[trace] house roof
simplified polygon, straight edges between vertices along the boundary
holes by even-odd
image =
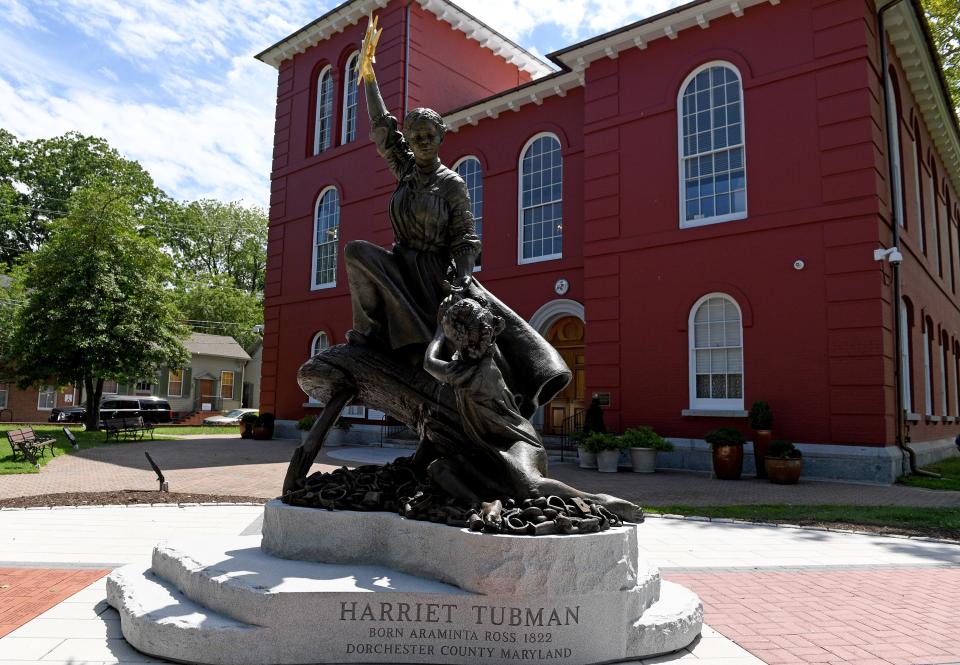
[[[192,355],[203,355],[250,360],[249,356],[233,337],[200,333],[193,333],[183,344]]]
[[[357,24],[361,19],[386,6],[390,0],[348,0],[327,13],[271,46],[254,57],[278,69],[280,63],[344,30],[348,26]],[[543,76],[553,71],[552,67],[525,49],[448,0],[416,0],[423,8],[462,32],[508,62],[536,77]]]

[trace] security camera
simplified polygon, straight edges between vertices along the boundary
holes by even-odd
[[[892,264],[900,264],[903,260],[903,255],[899,251],[894,248],[892,252],[888,255],[888,261]]]
[[[262,324],[257,324],[252,327],[252,332],[255,333],[263,333],[264,327]]]
[[[897,247],[893,247],[885,249],[874,249],[874,261],[880,261],[887,260],[892,264],[900,264],[903,260],[903,256],[899,251]]]

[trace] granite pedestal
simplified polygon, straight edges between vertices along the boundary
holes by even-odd
[[[108,601],[120,612],[124,637],[141,652],[180,662],[225,665],[336,663],[432,663],[483,664],[555,662],[572,665],[642,658],[683,648],[696,638],[702,626],[702,606],[696,595],[680,586],[661,581],[657,570],[638,558],[637,527],[626,526],[595,534],[533,537],[484,534],[406,519],[387,513],[332,512],[288,506],[274,500],[265,507],[263,537],[166,542],[155,547],[150,568],[129,566],[114,571],[108,579]]]

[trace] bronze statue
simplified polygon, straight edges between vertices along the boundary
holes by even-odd
[[[284,501],[300,505],[367,510],[397,510],[406,516],[511,533],[544,533],[600,530],[623,521],[643,521],[640,507],[612,496],[587,494],[546,477],[547,455],[528,418],[568,384],[572,374],[554,348],[472,276],[479,248],[465,182],[440,162],[438,154],[446,128],[440,115],[429,109],[414,109],[405,116],[402,133],[381,98],[373,67],[381,30],[371,17],[361,50],[357,72],[365,90],[373,142],[399,182],[388,207],[396,241],[391,251],[362,240],[347,243],[344,252],[353,309],[353,329],[347,333],[348,344],[329,348],[303,364],[298,377],[302,389],[326,405],[304,444],[294,453],[284,485]],[[306,476],[326,434],[344,405],[352,402],[365,403],[410,426],[421,438],[414,456],[383,467]]]

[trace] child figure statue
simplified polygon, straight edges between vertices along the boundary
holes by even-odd
[[[556,480],[547,478],[547,456],[542,442],[528,419],[523,416],[496,363],[496,337],[503,328],[503,320],[483,304],[455,290],[441,304],[439,325],[425,355],[424,369],[440,382],[453,388],[463,430],[467,438],[460,451],[447,451],[429,465],[428,472],[433,482],[455,498],[484,503],[483,520],[492,524],[497,523],[502,506],[500,499],[511,498],[517,501],[553,496],[565,499],[585,499],[601,505],[625,521],[639,522],[643,519],[641,507],[610,495],[584,493]]]

